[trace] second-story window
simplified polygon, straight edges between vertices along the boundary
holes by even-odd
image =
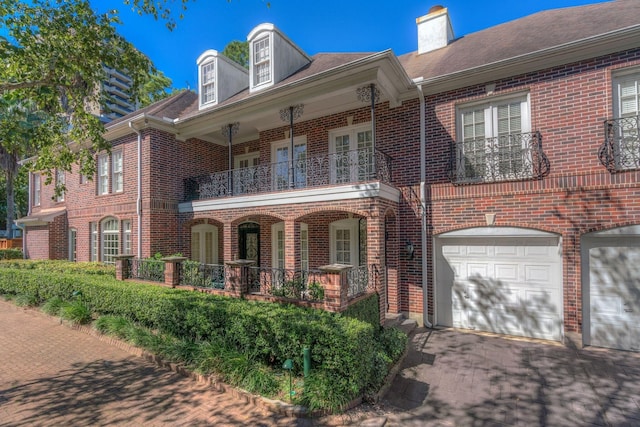
[[[56,170],[56,187],[64,187],[65,183],[65,174],[63,170]],[[56,201],[59,202],[63,202],[65,199],[65,193],[63,188],[57,195],[56,197]]]
[[[458,109],[457,123],[458,127],[455,154],[454,179],[458,182],[487,182],[526,178],[532,175],[532,140],[528,96],[497,100]]]
[[[216,101],[215,84],[215,59],[202,65],[201,74],[201,103],[204,104],[211,103]]]
[[[632,73],[623,73],[615,77],[613,82],[614,120],[610,121],[611,130],[610,135],[613,139],[613,153],[616,170],[636,169],[640,167],[640,71],[636,70]]]
[[[111,193],[123,192],[124,175],[123,168],[123,154],[121,150],[114,151],[110,154],[102,154],[98,156],[97,175],[97,191],[99,195],[103,195]]]
[[[41,202],[41,175],[39,174],[34,174],[33,177],[33,206],[40,206]]]
[[[271,81],[271,58],[269,38],[268,36],[253,42],[253,57],[254,79],[254,85],[259,85]]]

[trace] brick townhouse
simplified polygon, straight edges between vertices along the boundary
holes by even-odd
[[[187,91],[107,124],[106,137],[113,142],[112,152],[97,155],[97,175],[90,181],[76,174],[56,174],[68,191],[54,200],[52,191],[37,174],[31,175],[31,212],[23,220],[26,257],[112,262],[115,255],[128,252],[140,258],[177,253],[211,266],[245,259],[274,271],[308,271],[327,264],[349,265],[349,286],[376,286],[384,313],[404,313],[425,323],[640,351],[640,148],[638,115],[640,110],[640,1],[618,0],[594,5],[545,11],[456,39],[446,7],[434,7],[417,21],[417,51],[396,57],[392,51],[308,55],[272,24],[260,24],[248,34],[251,64],[247,71],[216,51],[208,49],[196,61],[199,74],[199,94]]]

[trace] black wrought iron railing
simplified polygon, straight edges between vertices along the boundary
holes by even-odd
[[[617,118],[604,121],[605,134],[604,141],[598,152],[598,157],[600,161],[609,171],[613,173],[625,170],[636,169],[640,168],[640,116],[630,116],[632,117]]]
[[[131,277],[135,279],[152,281],[157,282],[164,282],[165,262],[160,260],[152,259],[141,259],[133,258],[131,261]]]
[[[392,158],[378,149],[374,154],[372,149],[363,149],[341,153],[336,153],[299,159],[293,162],[282,162],[218,172],[196,177],[187,178],[184,183],[185,201],[227,197],[333,185],[365,182],[375,180],[391,184],[392,176]]]
[[[180,264],[180,276],[179,283],[182,285],[210,289],[225,289],[228,282],[229,274],[228,269],[225,265],[209,264],[204,264],[193,261],[185,261]]]
[[[379,270],[377,265],[373,264],[369,266],[362,266],[354,267],[347,272],[347,276],[348,290],[347,294],[350,299],[365,293],[371,290],[375,290],[379,277]]]
[[[542,149],[542,138],[540,132],[536,132],[512,134],[497,137],[473,139],[454,143],[451,152],[449,173],[451,181],[455,184],[466,184],[484,182],[491,182],[532,179],[540,179],[548,174],[550,170],[550,163]]]
[[[322,276],[326,274],[318,270],[311,270],[307,271],[276,268],[260,267],[248,267],[249,292],[257,294],[268,295],[306,301],[315,301],[320,302],[324,300],[324,289]]]

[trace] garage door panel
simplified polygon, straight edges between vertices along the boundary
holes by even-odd
[[[444,277],[449,269],[456,271],[455,290],[450,283],[448,287],[451,296],[439,297],[438,302],[444,301],[451,305],[444,309],[445,315],[437,319],[452,317],[452,326],[515,335],[533,336],[557,340],[561,339],[562,323],[562,271],[557,239],[497,238],[484,238],[462,239],[458,238],[442,239],[437,256],[437,278]]]
[[[494,272],[493,276],[499,280],[503,281],[507,281],[510,283],[515,283],[518,279],[518,264],[512,264],[514,263],[506,264],[496,263],[494,266]]]
[[[553,280],[552,277],[554,273],[552,265],[524,265],[524,278],[526,282],[533,282],[543,284],[549,283]]]
[[[640,350],[640,295],[640,238],[621,235],[614,239],[602,238],[586,239],[583,246],[588,253],[588,283],[589,335],[586,341],[592,345],[627,350]]]

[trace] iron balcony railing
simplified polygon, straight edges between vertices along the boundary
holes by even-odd
[[[604,141],[599,150],[598,155],[600,162],[612,173],[620,171],[640,168],[640,116],[633,116],[606,120],[604,124],[605,136]]]
[[[379,271],[377,265],[373,264],[369,266],[360,266],[351,268],[347,273],[348,290],[347,295],[350,299],[365,293],[371,290],[375,290],[379,279]]]
[[[392,177],[392,158],[378,149],[373,156],[373,149],[363,149],[341,153],[337,153],[298,159],[292,162],[288,161],[213,173],[197,177],[187,178],[184,183],[185,199],[187,201],[274,192],[288,190],[364,182],[374,180],[391,183]]]
[[[449,174],[451,181],[455,184],[468,184],[473,183],[533,179],[540,179],[548,174],[550,170],[549,161],[542,149],[542,138],[540,133],[536,132],[512,134],[489,138],[480,138],[457,142],[452,145]]]

